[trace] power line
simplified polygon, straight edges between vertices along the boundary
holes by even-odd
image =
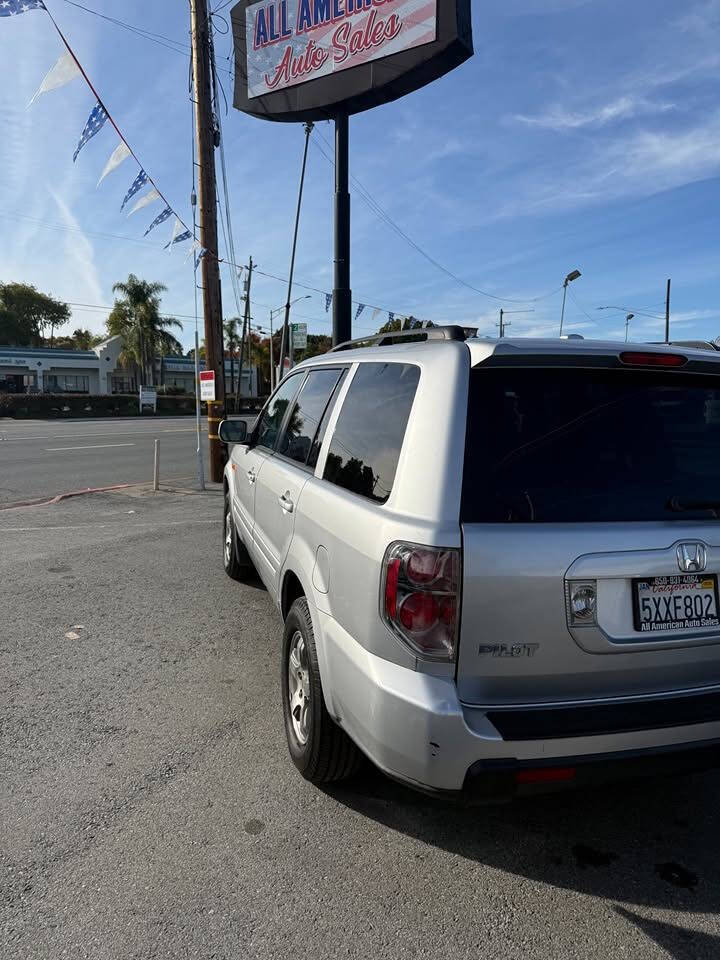
[[[358,189],[358,195],[383,222],[392,229],[425,259],[442,272],[457,283],[481,295],[499,302],[518,303],[533,303],[550,297],[558,293],[561,287],[540,296],[526,299],[507,298],[496,295],[472,285],[454,273],[428,253],[407,234],[378,203],[369,191],[354,175],[351,179]],[[319,151],[334,167],[334,162],[316,142]],[[333,148],[318,130],[317,135],[329,149]]]
[[[190,56],[190,45],[161,34],[157,34],[127,22],[105,14],[72,0],[65,0],[65,2],[83,11],[127,30],[143,38],[179,53]]]

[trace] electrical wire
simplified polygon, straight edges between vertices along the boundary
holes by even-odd
[[[375,214],[381,220],[420,254],[425,259],[455,282],[474,292],[498,302],[516,303],[520,304],[529,303],[535,303],[553,296],[562,289],[562,285],[556,289],[540,296],[524,299],[502,297],[481,289],[469,283],[450,270],[437,260],[412,239],[392,218],[380,205],[365,186],[356,177],[350,176],[357,189],[358,195]],[[330,164],[334,167],[334,160],[316,143],[315,145]],[[329,149],[333,148],[318,130],[317,135]]]

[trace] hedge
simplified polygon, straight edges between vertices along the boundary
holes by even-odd
[[[99,396],[52,394],[0,394],[0,416],[21,419],[60,419],[64,418],[130,416],[139,414],[139,401],[137,395],[121,395]],[[167,415],[195,415],[195,397],[186,395],[182,396],[157,395],[157,413]],[[253,412],[260,409],[265,398],[243,400],[240,412]],[[207,408],[204,402],[200,407],[203,415],[207,415]],[[145,415],[153,415],[147,410]]]

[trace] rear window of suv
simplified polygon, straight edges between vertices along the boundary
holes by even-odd
[[[720,515],[720,378],[673,372],[532,368],[478,369],[471,374],[461,520],[480,523],[529,522],[591,522],[711,519]]]

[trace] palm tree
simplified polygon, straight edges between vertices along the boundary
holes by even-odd
[[[120,359],[123,366],[136,367],[139,372],[140,385],[152,385],[154,381],[154,357],[159,353],[182,353],[182,344],[169,332],[169,328],[183,328],[178,320],[160,315],[160,294],[168,289],[161,283],[150,283],[130,273],[127,281],[114,284],[113,291],[122,295],[116,302],[106,322],[109,335],[122,335],[124,344]]]
[[[235,385],[234,362],[236,349],[239,343],[238,330],[237,326],[240,319],[236,317],[226,320],[223,325],[225,338],[226,349],[228,350],[231,368],[231,384],[230,393],[232,396],[235,392]]]

